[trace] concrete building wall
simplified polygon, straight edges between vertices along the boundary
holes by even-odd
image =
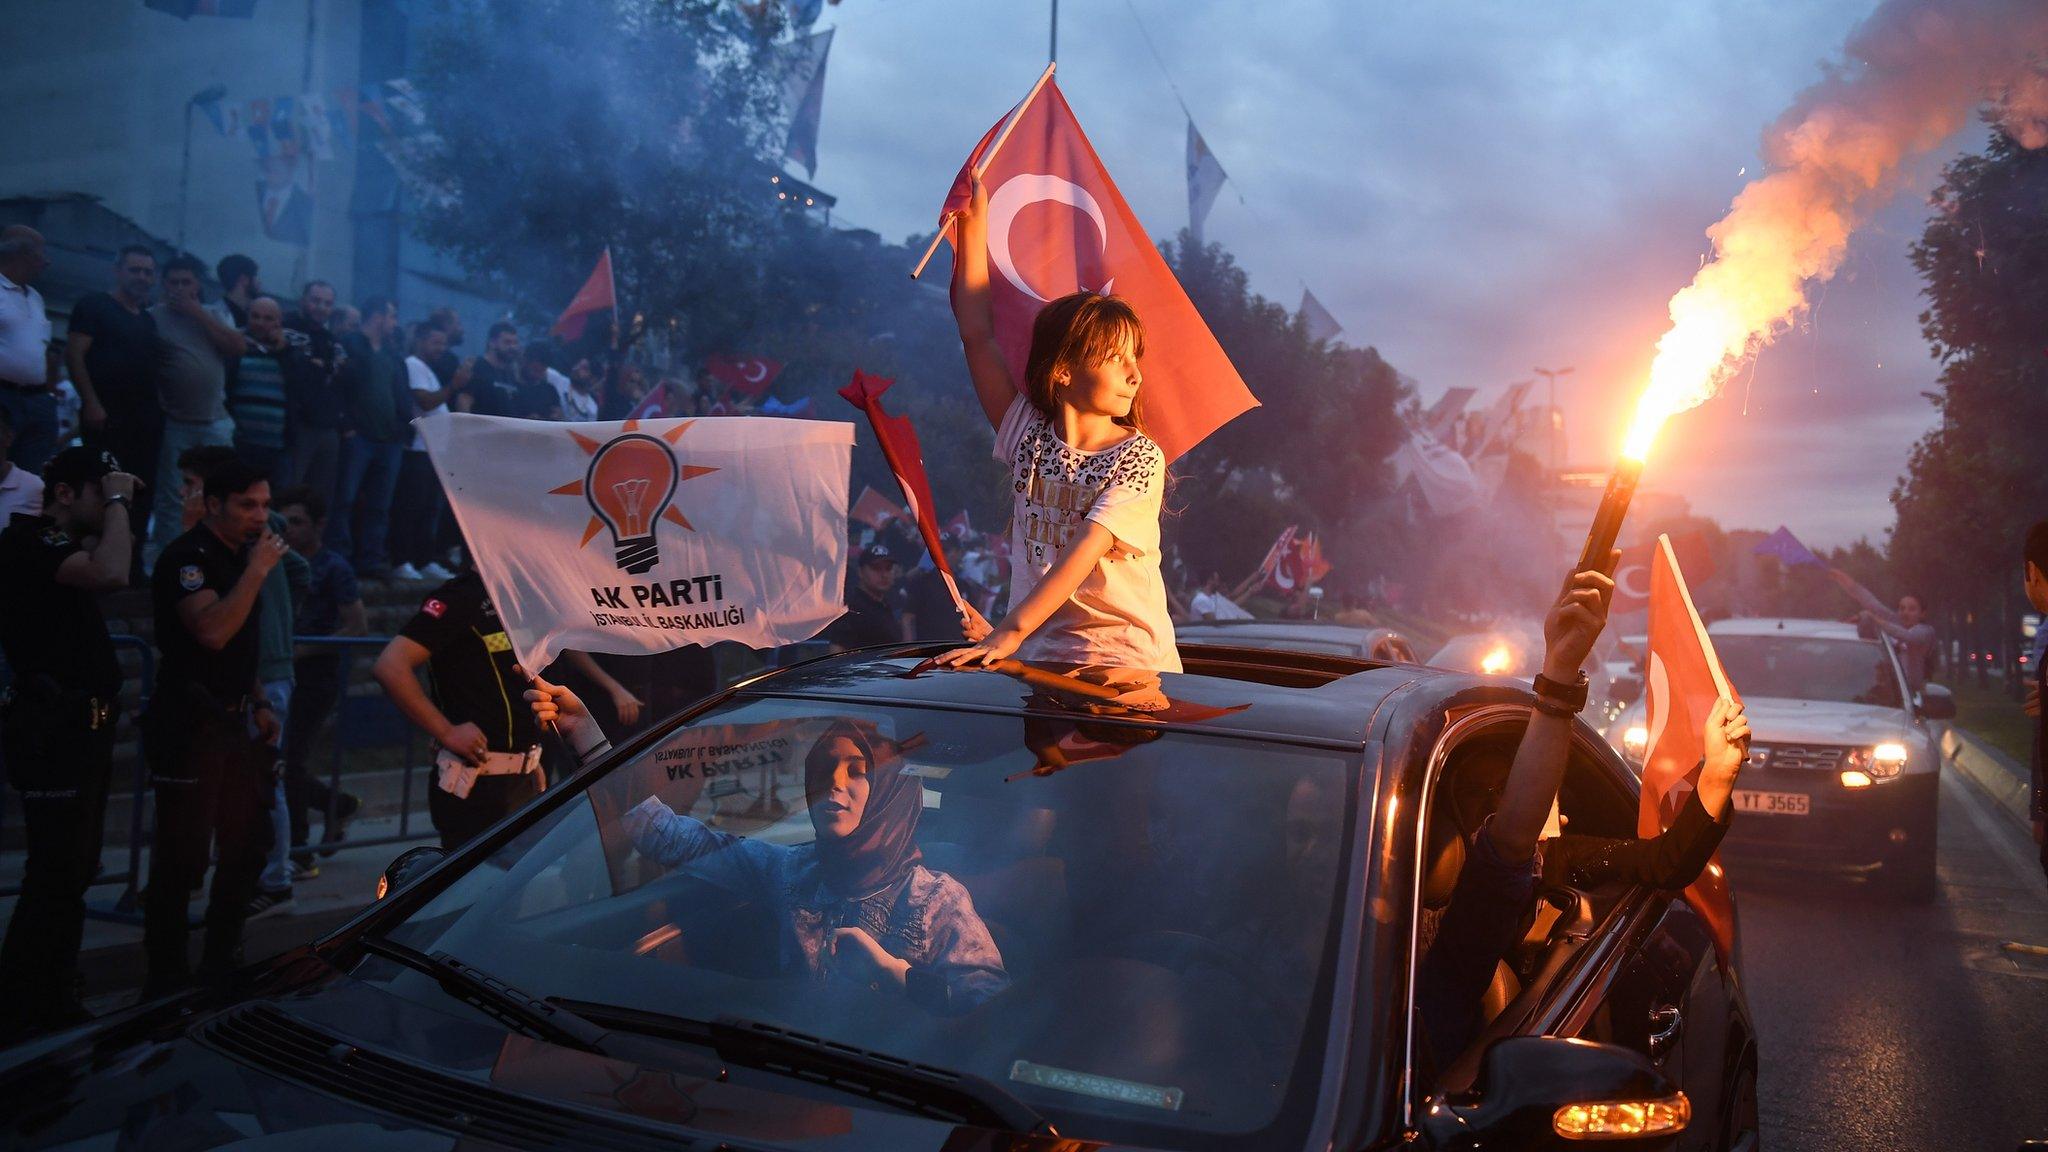
[[[248,139],[223,137],[200,111],[191,112],[190,196],[180,197],[181,158],[189,97],[215,84],[225,86],[227,102],[322,92],[358,82],[362,0],[260,0],[251,19],[196,17],[186,21],[145,7],[140,0],[19,0],[9,5],[0,45],[0,196],[79,192],[91,195],[160,238],[176,242],[183,212],[185,247],[210,263],[233,251],[256,258],[266,289],[292,293],[306,278],[324,278],[352,297],[355,239],[350,210],[357,158],[354,148],[337,148],[334,160],[313,162],[315,205],[308,247],[266,238],[259,213],[257,159]]]

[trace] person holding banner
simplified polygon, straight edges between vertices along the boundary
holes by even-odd
[[[518,672],[513,646],[478,573],[472,568],[436,588],[377,658],[372,672],[400,712],[438,744],[436,784],[429,794],[429,814],[446,850],[453,851],[541,792],[539,728],[529,710],[514,707],[526,679]],[[415,671],[425,665],[434,687],[432,696],[422,689]]]
[[[1011,465],[1013,480],[1013,573],[1008,614],[982,641],[939,658],[946,667],[988,666],[1013,655],[1035,661],[1181,671],[1161,570],[1159,520],[1166,480],[1166,455],[1143,431],[1140,359],[1144,353],[1142,324],[1125,300],[1084,290],[1047,303],[1034,322],[1022,389],[1012,375],[996,336],[987,243],[988,193],[976,175],[968,205],[959,218],[953,307],[969,369],[983,410],[996,429],[995,457]]]

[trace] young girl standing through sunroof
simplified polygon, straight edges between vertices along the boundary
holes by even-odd
[[[1160,567],[1160,525],[1167,462],[1160,448],[1142,432],[1140,397],[1143,332],[1137,313],[1119,297],[1083,291],[1047,303],[1035,320],[1021,389],[996,341],[986,240],[987,194],[976,178],[967,210],[957,219],[954,312],[977,396],[996,431],[995,453],[1012,471],[1011,586],[1008,613],[980,643],[947,653],[940,662],[954,667],[986,665],[1013,655],[1026,660],[1177,672],[1181,670]]]

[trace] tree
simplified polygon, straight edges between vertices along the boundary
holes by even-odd
[[[1176,464],[1172,503],[1184,512],[1169,522],[1170,534],[1197,570],[1218,569],[1233,577],[1255,567],[1279,530],[1291,522],[1319,532],[1339,585],[1360,587],[1385,569],[1385,539],[1399,529],[1386,460],[1406,433],[1397,411],[1411,391],[1396,371],[1372,348],[1356,349],[1311,339],[1298,315],[1250,290],[1248,276],[1219,244],[1200,244],[1185,229],[1161,250],[1190,298],[1261,404],[1223,428]]]
[[[417,75],[429,132],[418,152],[419,232],[536,318],[548,316],[574,293],[602,248],[611,247],[622,300],[655,322],[688,321],[685,343],[715,342],[722,330],[748,323],[762,296],[766,252],[781,242],[783,217],[769,193],[774,132],[779,118],[778,52],[717,0],[436,0],[427,18]]]
[[[1902,588],[1921,590],[1934,610],[2003,620],[2015,602],[2019,544],[2028,524],[2048,510],[2048,230],[2048,155],[2024,149],[2007,133],[1996,131],[1983,155],[1964,156],[1950,164],[1932,202],[1936,210],[1911,256],[1925,283],[1929,306],[1921,317],[1922,329],[1942,367],[1939,393],[1929,394],[1943,421],[1916,444],[1892,496],[1897,515],[1889,546],[1895,576]],[[2001,622],[1993,643],[2006,644],[2013,629]]]

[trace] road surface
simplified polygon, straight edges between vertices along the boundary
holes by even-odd
[[[1761,877],[1730,864],[1738,895],[1747,993],[1760,1032],[1760,1107],[1766,1152],[1968,1149],[2010,1152],[2022,1138],[2048,1138],[2048,957],[2009,950],[2007,942],[2048,946],[2048,889],[2027,832],[1950,766],[1944,764],[1938,837],[1940,895],[1923,907],[1894,903],[1849,881]]]

